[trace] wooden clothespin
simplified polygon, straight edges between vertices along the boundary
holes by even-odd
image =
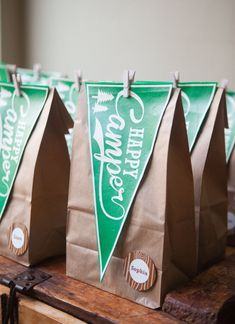
[[[15,73],[16,75],[17,67],[15,64],[7,64],[7,68],[10,73],[10,74],[14,74]]]
[[[228,79],[222,79],[220,83],[220,87],[225,89],[226,90],[228,86]]]
[[[81,88],[82,82],[82,75],[81,70],[77,70],[74,72],[75,80],[76,88],[79,93]]]
[[[15,88],[15,92],[17,96],[21,96],[20,86],[21,82],[21,78],[19,74],[13,73],[12,76],[13,83]]]
[[[130,88],[131,84],[134,80],[135,75],[135,71],[133,70],[124,70],[123,75],[123,97],[129,97],[130,93]]]
[[[176,88],[177,88],[179,80],[180,80],[180,76],[179,71],[174,71],[176,72],[171,72],[172,77],[173,81],[173,87]]]
[[[33,65],[34,76],[34,80],[37,81],[39,81],[40,77],[40,75],[42,68],[41,64],[37,63]]]

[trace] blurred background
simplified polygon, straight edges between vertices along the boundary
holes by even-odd
[[[229,88],[235,89],[235,0],[97,0],[1,0],[0,54],[1,60],[7,63],[15,63],[19,66],[31,68],[34,63],[41,63],[44,70],[59,71],[73,75],[73,69],[81,69],[85,79],[100,80],[121,80],[123,69],[131,68],[136,70],[136,79],[169,80],[171,71],[180,70],[181,81],[219,81],[223,78],[229,78]]]

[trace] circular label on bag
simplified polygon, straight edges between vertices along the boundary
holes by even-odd
[[[23,255],[26,251],[28,247],[28,232],[26,226],[23,224],[12,224],[12,225],[9,230],[9,240],[8,245],[10,250],[15,254],[19,256],[19,255]]]
[[[141,291],[145,291],[151,288],[155,283],[157,275],[157,271],[154,263],[151,258],[147,255],[140,251],[134,251],[129,253],[124,262],[124,275],[126,280],[131,287],[136,290]]]
[[[130,271],[131,278],[136,282],[139,283],[144,283],[148,280],[149,276],[149,270],[148,266],[145,261],[144,261],[140,259],[136,259],[131,262],[129,271]]]
[[[25,239],[24,234],[21,228],[18,227],[16,228],[12,231],[11,238],[13,246],[18,249],[22,248],[22,247],[24,244]]]

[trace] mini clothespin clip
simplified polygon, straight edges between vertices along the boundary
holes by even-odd
[[[40,79],[40,75],[42,68],[41,64],[37,63],[36,64],[35,63],[33,67],[34,75],[34,80],[37,81]]]
[[[19,74],[13,73],[12,76],[13,83],[15,88],[15,92],[17,96],[21,96],[20,86],[21,82],[21,78]]]
[[[228,86],[228,79],[222,79],[220,83],[220,87],[225,89],[226,90]]]
[[[77,70],[74,72],[75,80],[76,88],[79,93],[81,88],[82,82],[82,75],[81,70]]]
[[[15,73],[16,75],[17,66],[14,64],[7,64],[7,68],[10,73],[10,74],[14,74]]]
[[[180,77],[179,71],[174,71],[176,72],[171,72],[173,81],[173,87],[176,88],[177,88]]]
[[[130,93],[130,88],[131,84],[134,80],[135,75],[135,71],[133,70],[125,70],[123,73],[123,97],[129,97]]]

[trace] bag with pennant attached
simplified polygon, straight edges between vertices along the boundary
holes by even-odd
[[[0,254],[28,266],[36,263],[48,257],[63,254],[65,250],[65,235],[70,161],[64,135],[73,124],[73,123],[55,89],[39,86],[20,86],[20,97],[11,83],[0,83],[0,215]]]
[[[72,119],[75,120],[75,118],[77,110],[79,91],[76,82],[68,79],[56,78],[52,78],[51,81],[51,85],[56,88],[64,104]],[[68,147],[69,152],[71,157],[72,147],[73,129],[70,129],[68,134],[66,134],[66,140]]]
[[[228,126],[229,126],[225,131],[226,156],[226,158],[228,169],[228,236],[227,240],[229,245],[235,246],[235,148],[234,150],[235,144],[235,92],[229,91],[226,94],[226,104],[227,108]]]
[[[110,82],[86,82],[79,95],[78,116],[75,121],[69,192],[67,242],[67,275],[149,307],[156,308],[160,306],[166,293],[175,286],[194,275],[196,267],[196,251],[193,192],[193,180],[184,119],[179,89],[173,89],[172,83],[144,82],[132,83],[128,98],[124,97],[123,84]]]
[[[181,88],[182,101],[184,110],[193,172],[194,182],[195,206],[195,219],[197,239],[197,269],[200,270],[212,264],[220,259],[224,256],[225,250],[227,222],[227,178],[225,152],[224,129],[227,123],[226,114],[225,92],[223,88],[218,88],[217,83],[213,82],[210,83],[204,82],[178,83],[178,87]]]

